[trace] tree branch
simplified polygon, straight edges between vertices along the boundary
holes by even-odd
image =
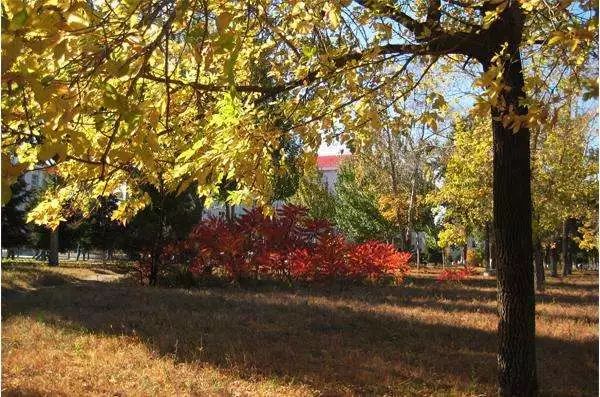
[[[451,34],[444,34],[432,39],[426,44],[388,44],[375,47],[367,50],[350,52],[331,59],[331,66],[336,70],[350,62],[362,60],[370,56],[391,55],[427,55],[440,56],[454,53],[475,56],[471,53],[479,48],[482,44],[477,42],[475,35],[462,32]],[[284,83],[271,86],[255,85],[236,85],[235,89],[239,92],[252,93],[261,93],[267,99],[282,93],[313,82],[319,78],[328,65],[324,65],[309,72],[303,77]],[[188,82],[170,78],[170,84],[190,87],[198,91],[217,92],[225,92],[232,88],[228,85],[206,84],[195,82]],[[153,75],[147,70],[142,77],[149,80],[161,83],[166,82],[164,77]]]
[[[417,21],[388,2],[383,3],[376,0],[354,0],[360,5],[372,11],[385,16],[393,20],[406,27],[410,31],[417,36],[423,31],[423,25],[421,22]]]

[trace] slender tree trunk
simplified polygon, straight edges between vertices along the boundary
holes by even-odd
[[[158,281],[158,261],[157,252],[158,251],[154,250],[151,260],[151,266],[149,278],[149,285],[154,286],[156,286]]]
[[[571,218],[569,219],[568,228],[567,253],[567,271],[570,276],[572,274],[574,259],[574,243],[571,237],[573,236],[575,225],[575,219]]]
[[[535,289],[539,292],[543,292],[545,287],[545,274],[544,269],[542,247],[540,241],[538,240],[535,245],[535,252],[534,256],[535,268]]]
[[[384,128],[387,138],[387,145],[388,157],[390,169],[390,174],[392,185],[392,192],[396,198],[399,194],[398,189],[398,176],[396,170],[396,164],[394,160],[395,157],[392,142],[393,144],[393,139],[392,134],[390,128]],[[401,207],[399,206],[396,211],[396,219],[397,225],[400,229],[399,231],[402,235],[402,222],[403,224]],[[401,241],[401,249],[405,249],[403,238]]]
[[[489,222],[486,222],[484,230],[485,235],[484,236],[484,266],[487,271],[491,270],[490,255],[490,227]]]
[[[503,83],[510,89],[502,91],[500,96],[504,104],[492,108],[493,155],[493,223],[494,245],[492,253],[497,270],[499,323],[498,328],[498,364],[499,396],[535,396],[537,392],[537,381],[535,343],[535,300],[532,249],[532,208],[531,199],[530,132],[525,126],[514,132],[510,125],[505,127],[502,122],[503,117],[510,117],[512,111],[522,115],[528,113],[521,101],[525,97],[523,72],[519,49],[523,19],[519,5],[511,4],[503,17],[504,25],[496,28],[496,33],[508,38],[507,56],[503,61]],[[484,69],[489,70],[491,63],[484,62]]]
[[[419,271],[420,267],[420,255],[419,238],[418,234],[417,232],[416,245],[416,261],[417,271]]]
[[[558,267],[557,265],[558,261],[556,249],[556,243],[555,241],[551,244],[550,249],[550,255],[551,275],[554,277],[558,277]]]
[[[441,249],[442,253],[442,268],[445,269],[446,265],[447,258],[446,255],[446,249],[445,247]]]
[[[164,183],[161,173],[160,178],[160,191],[161,199],[159,211],[159,228],[158,233],[155,239],[153,248],[151,264],[151,269],[149,279],[149,284],[153,286],[158,285],[158,272],[160,264],[160,252],[162,248],[162,244],[164,243],[164,234],[165,230],[164,226],[165,222],[165,214],[164,210],[166,194],[164,187]]]
[[[59,266],[59,236],[58,227],[50,232],[50,249],[48,257],[48,266]]]
[[[563,220],[562,229],[562,266],[563,264],[562,273],[563,277],[568,275],[568,222],[568,218]]]
[[[412,232],[413,222],[413,212],[416,193],[416,181],[418,173],[419,168],[419,164],[420,163],[416,162],[414,167],[411,185],[411,191],[409,201],[408,215],[407,222],[405,239],[407,242],[407,246],[410,247],[410,233]]]

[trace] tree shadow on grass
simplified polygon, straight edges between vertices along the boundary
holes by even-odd
[[[244,290],[232,287],[195,290],[148,288],[90,281],[60,286],[60,290],[46,288],[10,296],[2,302],[3,322],[17,315],[32,315],[59,327],[111,335],[134,335],[162,355],[169,355],[180,361],[209,363],[222,369],[234,371],[243,378],[272,377],[306,383],[324,393],[371,395],[398,395],[447,394],[457,390],[469,394],[493,394],[495,390],[496,336],[490,332],[456,325],[426,323],[412,316],[371,310],[362,306],[327,306],[321,298],[342,299],[350,295],[359,300],[362,289],[335,294],[332,290],[319,294],[315,291],[297,291],[293,294],[274,291]],[[541,385],[548,395],[595,395],[598,385],[598,342],[579,343],[548,338],[537,338],[541,367]],[[458,308],[448,301],[439,310],[453,311]],[[396,293],[403,295],[405,286],[395,287]],[[393,287],[386,287],[385,293],[392,293]]]
[[[45,397],[49,396],[49,393],[40,391],[30,388],[9,388],[2,391],[2,395],[6,397]],[[54,391],[52,393],[52,397],[66,397],[69,395]]]
[[[375,287],[362,284],[346,285],[341,287],[337,285],[324,287],[292,288],[281,285],[272,291],[292,291],[297,294],[308,295],[316,295],[341,300],[349,298],[371,304],[381,304],[390,303],[400,305],[404,303],[413,304],[420,304],[416,301],[430,302],[434,305],[443,306],[449,301],[454,305],[460,305],[453,301],[471,302],[470,308],[477,307],[477,303],[484,303],[497,300],[496,279],[468,279],[461,282],[445,282],[441,283],[432,278],[407,277],[401,286],[380,285]],[[549,291],[545,293],[536,293],[537,302],[551,302],[561,304],[586,304],[597,305],[597,283],[584,290],[589,293],[582,295],[574,295],[564,294],[555,290],[554,285],[549,285]],[[490,310],[483,305],[480,305],[481,312],[497,313],[495,309]],[[250,286],[248,290],[264,291],[261,285],[257,288]],[[560,286],[566,288],[581,285],[566,283]]]

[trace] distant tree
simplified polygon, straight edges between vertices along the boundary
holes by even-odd
[[[377,203],[376,194],[357,178],[356,171],[352,163],[343,163],[340,169],[335,187],[335,224],[350,240],[359,242],[372,239],[387,240],[392,240],[395,233],[395,229],[392,223],[385,219],[379,210]]]
[[[310,217],[317,219],[326,219],[331,222],[335,222],[335,201],[334,197],[327,189],[323,181],[323,176],[320,171],[313,167],[304,171],[303,175],[299,178],[298,188],[293,196],[289,198],[289,202],[301,206],[308,208]]]
[[[300,141],[296,139],[291,139],[284,136],[280,139],[280,150],[275,152],[272,159],[276,163],[275,167],[275,173],[273,177],[273,201],[286,200],[295,194],[299,187],[301,175],[301,165],[299,162],[299,158],[302,152],[302,145]]]
[[[151,203],[135,215],[131,221],[127,223],[124,232],[126,236],[118,242],[118,247],[126,253],[133,259],[137,259],[143,251],[151,254],[154,261],[150,278],[150,282],[153,286],[158,282],[159,253],[166,244],[184,239],[188,236],[193,226],[201,220],[204,207],[204,198],[197,195],[197,185],[193,184],[179,194],[159,190],[151,186],[146,186],[146,191]]]
[[[31,229],[26,222],[26,212],[30,204],[32,197],[32,193],[26,189],[26,184],[22,176],[10,188],[12,192],[11,199],[2,208],[2,232],[1,237],[2,247],[7,249],[9,257],[14,257],[16,248],[23,246],[29,245],[31,236]]]
[[[485,247],[483,260],[489,267],[489,257],[490,225],[492,218],[492,176],[489,170],[492,168],[492,144],[491,123],[485,119],[474,117],[469,119],[465,118],[458,118],[454,121],[452,137],[452,150],[446,159],[442,186],[428,195],[427,199],[430,203],[444,208],[442,228],[439,235],[440,246],[445,247],[452,245],[463,246],[463,254],[466,258],[466,250],[467,238],[474,233],[482,234]]]
[[[120,241],[127,236],[123,234],[124,228],[120,222],[116,221],[111,218],[112,213],[117,206],[118,201],[115,195],[100,198],[100,205],[92,217],[92,220],[95,224],[93,229],[94,235],[93,242],[96,247],[104,251],[106,259],[112,259],[112,255],[119,241]]]
[[[112,259],[112,255],[115,249],[119,246],[120,242],[127,239],[124,233],[125,227],[119,222],[112,219],[112,214],[119,204],[116,195],[112,194],[111,195],[97,198],[91,208],[89,216],[82,219],[72,220],[66,227],[75,237],[72,244],[70,244],[70,248],[76,246],[85,250],[96,249],[103,251],[104,259]]]
[[[553,127],[546,130],[532,141],[533,167],[532,195],[534,204],[533,222],[534,238],[534,251],[539,267],[542,245],[553,241],[557,231],[562,237],[562,250],[563,276],[571,273],[573,251],[576,247],[574,240],[577,230],[577,220],[583,220],[591,225],[590,218],[597,218],[598,188],[598,164],[597,151],[589,150],[596,135],[596,126],[591,122],[595,119],[589,114],[577,115],[569,108],[556,112],[557,121]]]

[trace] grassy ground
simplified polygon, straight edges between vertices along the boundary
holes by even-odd
[[[437,284],[434,272],[413,274],[399,287],[354,286],[343,289],[338,287],[288,288],[271,285],[248,288],[232,286],[190,290],[141,287],[119,274],[121,267],[73,266],[58,269],[2,263],[2,390],[5,395],[171,395],[234,396],[257,395],[281,396],[398,395],[450,396],[455,395],[486,396],[495,395],[495,281],[478,277],[460,284]],[[595,396],[598,392],[598,273],[578,273],[564,280],[550,278],[548,290],[537,299],[538,362],[542,394],[560,396]]]

